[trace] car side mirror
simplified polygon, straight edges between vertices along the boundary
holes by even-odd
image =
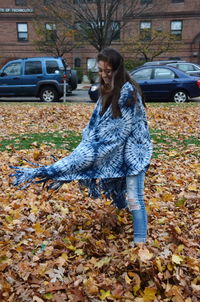
[[[8,75],[4,72],[1,72],[0,75],[2,77],[6,76]]]

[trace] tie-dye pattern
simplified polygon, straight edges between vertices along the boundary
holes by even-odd
[[[102,116],[100,115],[101,109],[101,98],[97,103],[87,127],[83,130],[82,137],[82,141],[70,155],[58,161],[51,165],[35,168],[12,167],[16,171],[10,176],[15,176],[14,186],[24,184],[26,186],[33,182],[34,178],[39,180],[35,183],[42,182],[50,182],[49,188],[57,188],[64,183],[79,179],[81,184],[89,187],[91,196],[98,197],[102,191],[115,202],[119,199],[124,199],[126,191],[126,183],[125,178],[129,175],[137,175],[142,171],[146,171],[149,165],[152,153],[152,149],[145,111],[140,97],[138,94],[138,101],[135,105],[127,106],[126,102],[132,95],[133,87],[131,83],[127,82],[122,87],[119,101],[122,117],[116,119],[112,118],[111,105]]]

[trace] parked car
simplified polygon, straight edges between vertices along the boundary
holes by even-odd
[[[187,62],[183,60],[163,60],[159,61],[152,61],[146,62],[142,65],[144,66],[161,65],[167,65],[175,67],[181,70],[190,75],[196,76],[200,76],[200,65],[193,63]]]
[[[99,83],[95,83],[91,85],[88,91],[89,97],[90,97],[91,101],[96,102],[98,100],[99,94]]]
[[[173,101],[177,103],[184,102],[188,101],[188,98],[199,97],[200,95],[200,78],[188,75],[182,71],[174,67],[169,66],[165,65],[153,65],[151,66],[143,66],[136,69],[130,73],[131,77],[139,84],[144,94],[146,101]],[[90,95],[93,99],[98,98],[98,87],[93,85],[90,89]]]
[[[77,75],[75,70],[72,70],[66,66],[65,61],[60,57],[36,57],[32,58],[24,58],[10,61],[5,65],[4,65],[0,71],[0,96],[8,97],[19,96],[29,96],[40,97],[41,101],[47,102],[51,102],[59,100],[63,96],[64,88],[64,80],[66,80],[66,92],[70,92],[77,88]]]
[[[166,64],[177,68],[183,71],[188,74],[193,76],[197,76],[200,77],[200,65],[194,63],[184,62],[177,62],[175,63],[170,63]]]
[[[154,100],[164,101],[165,100],[177,102],[187,102],[188,98],[199,97],[200,95],[200,78],[195,77],[188,75],[182,71],[176,68],[169,66],[165,65],[161,66],[155,66],[144,66],[137,69],[131,72],[131,76],[138,82],[144,94],[147,101]]]
[[[145,62],[142,66],[158,65],[163,65],[176,63],[181,62],[186,62],[182,60],[161,60],[159,61],[151,61]]]

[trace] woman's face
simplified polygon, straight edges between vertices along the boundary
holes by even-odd
[[[100,76],[103,80],[105,84],[110,85],[112,80],[113,70],[112,71],[112,66],[107,63],[108,62],[103,61],[99,61],[98,64],[99,74]]]

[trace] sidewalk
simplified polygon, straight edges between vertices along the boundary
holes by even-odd
[[[77,90],[88,90],[90,88],[91,84],[89,83],[81,83],[77,85]]]

